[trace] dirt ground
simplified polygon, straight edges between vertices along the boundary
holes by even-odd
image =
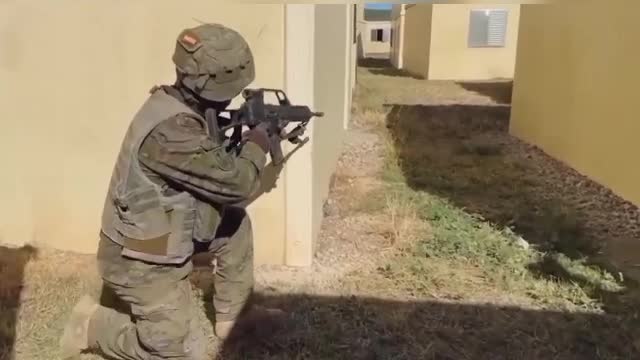
[[[511,83],[483,83],[427,82],[390,69],[378,61],[360,67],[352,123],[332,184],[313,267],[301,269],[265,265],[256,269],[256,303],[282,308],[289,314],[283,324],[258,324],[243,340],[230,344],[211,344],[212,358],[229,359],[640,359],[639,309],[633,275],[638,261],[638,209],[533,148],[507,135]],[[40,249],[0,248],[0,358],[22,360],[57,359],[56,343],[69,309],[83,292],[100,293],[93,258]],[[211,335],[210,308],[204,304],[210,295],[210,269],[201,266],[192,276],[204,328]],[[89,353],[83,359],[102,359]]]

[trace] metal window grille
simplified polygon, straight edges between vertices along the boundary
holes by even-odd
[[[508,15],[508,11],[504,9],[475,9],[471,11],[470,17],[468,47],[504,47],[506,42],[506,34]]]

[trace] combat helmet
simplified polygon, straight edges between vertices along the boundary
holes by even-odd
[[[236,31],[219,24],[204,24],[196,27],[185,29],[179,34],[172,59],[178,72],[181,84],[198,96],[207,100],[222,102],[230,100],[237,96],[247,86],[255,79],[255,70],[252,53],[245,39]]]

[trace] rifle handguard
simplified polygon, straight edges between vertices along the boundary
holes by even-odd
[[[223,134],[229,127],[247,126],[251,129],[262,127],[268,134],[269,150],[273,164],[279,165],[286,160],[282,152],[281,141],[286,140],[295,145],[303,144],[309,141],[308,137],[302,138],[306,130],[307,125],[313,117],[324,117],[324,112],[313,112],[306,106],[293,106],[283,91],[276,89],[244,89],[242,95],[245,101],[239,109],[230,111],[231,124],[223,126],[220,130]],[[273,94],[277,97],[279,105],[265,104],[264,97],[265,93]],[[289,123],[297,123],[296,127],[288,133],[285,129]],[[240,146],[244,145],[244,141],[240,141]]]

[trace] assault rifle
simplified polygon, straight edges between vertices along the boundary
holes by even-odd
[[[245,102],[237,109],[228,110],[230,117],[224,123],[220,123],[214,111],[206,113],[206,117],[211,136],[221,139],[228,129],[234,129],[231,139],[231,146],[238,148],[242,146],[241,134],[243,125],[252,128],[260,125],[265,127],[270,137],[270,156],[274,165],[280,165],[284,160],[280,141],[286,140],[293,144],[303,144],[308,141],[308,137],[302,138],[310,121],[313,117],[324,117],[323,112],[312,112],[308,106],[292,105],[283,90],[275,89],[245,89],[242,94]],[[272,93],[277,97],[279,105],[265,104],[264,99],[265,93]],[[287,132],[286,127],[291,123],[297,124],[292,130]]]

